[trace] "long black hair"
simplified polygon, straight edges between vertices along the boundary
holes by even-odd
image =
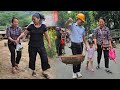
[[[39,19],[40,17],[40,20],[45,20],[45,19],[44,15],[43,15],[39,13],[35,13],[33,16]]]

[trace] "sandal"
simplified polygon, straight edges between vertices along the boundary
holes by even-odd
[[[48,74],[42,73],[43,75],[46,79],[50,79],[50,76]]]
[[[15,68],[12,68],[12,74],[16,74],[16,72]]]
[[[20,70],[18,64],[15,64],[15,69],[19,71]]]
[[[50,79],[50,74],[49,69],[44,71],[43,70],[42,74],[46,79]]]
[[[19,71],[20,70],[18,66],[15,66],[15,69]]]
[[[32,72],[32,76],[36,77],[36,72]]]

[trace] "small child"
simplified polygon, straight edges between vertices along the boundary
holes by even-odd
[[[88,54],[87,59],[88,57],[86,68],[87,71],[88,69],[88,65],[90,62],[91,67],[91,71],[93,71],[94,73],[93,64],[94,52],[96,51],[94,47],[93,46],[93,42],[89,42],[91,41],[87,42],[89,43],[89,47],[87,49]]]

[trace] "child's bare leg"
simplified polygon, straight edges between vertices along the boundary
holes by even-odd
[[[91,69],[93,71],[94,71],[93,67],[93,63],[92,59],[90,59]]]
[[[86,70],[88,70],[89,61],[89,57],[88,60],[86,64]]]

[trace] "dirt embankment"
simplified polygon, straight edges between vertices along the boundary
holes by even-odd
[[[28,50],[28,42],[22,42],[22,44],[24,48],[22,52],[22,56],[19,66],[20,67],[20,71],[14,75],[14,74],[11,73],[11,66],[10,57],[10,53],[8,47],[5,47],[4,44],[5,42],[6,44],[7,40],[3,40],[1,41],[0,42],[0,79],[44,79],[44,76],[43,78],[41,71],[42,73],[41,64],[41,63],[39,55],[37,55],[36,66],[36,71],[37,75],[38,76],[34,77],[31,75],[32,71],[28,68],[29,61]],[[51,69],[50,74],[53,75],[53,71],[51,67]],[[49,60],[50,64],[52,61],[53,60]],[[55,77],[53,76],[52,76],[53,78]]]

